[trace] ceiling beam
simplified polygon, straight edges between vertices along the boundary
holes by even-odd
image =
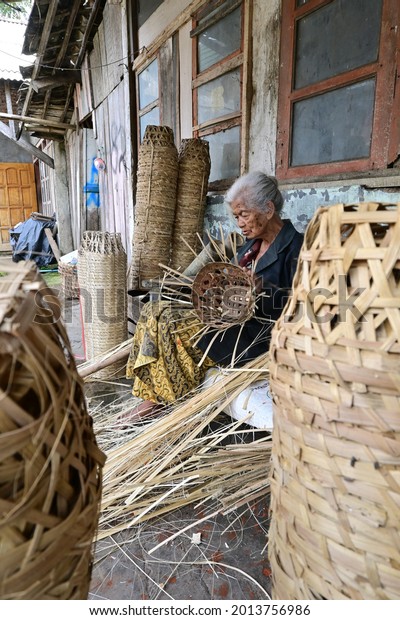
[[[59,50],[55,61],[54,66],[52,73],[54,75],[62,62],[67,51],[74,28],[75,22],[78,15],[81,4],[81,0],[74,0],[74,1],[66,29],[62,44]],[[51,89],[46,93],[45,97],[43,109],[43,116],[46,116],[51,96]],[[64,73],[70,73],[70,70]],[[62,120],[65,118],[63,115]]]
[[[35,79],[38,75],[44,54],[50,37],[53,24],[58,8],[58,0],[53,0],[49,4],[38,50],[33,69],[31,78]],[[22,116],[26,115],[28,109],[34,92],[32,86],[29,86],[28,92],[23,105]],[[20,138],[23,128],[23,124],[22,122],[17,133],[17,139]]]
[[[34,91],[37,93],[40,91],[47,90],[51,91],[51,89],[68,84],[75,83],[81,83],[81,73],[78,71],[63,71],[59,70],[56,74],[48,77],[38,78],[34,80],[31,80],[31,85]],[[47,98],[47,92],[46,95]]]
[[[2,113],[0,111],[0,119],[11,120],[16,120],[22,122],[26,122],[30,124],[33,124],[62,129],[75,129],[75,125],[66,123],[62,123],[58,121],[54,121],[46,119],[21,115]]]

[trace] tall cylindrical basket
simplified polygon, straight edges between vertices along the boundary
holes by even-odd
[[[162,273],[162,269],[159,264],[169,264],[170,260],[172,234],[176,205],[176,196],[178,172],[178,154],[174,141],[174,137],[172,129],[166,126],[148,125],[145,131],[139,154],[132,254],[129,281],[129,287],[135,290],[143,288],[143,281],[159,277]]]
[[[200,241],[203,229],[203,223],[211,161],[208,142],[199,138],[183,139],[179,151],[179,168],[175,219],[173,230],[171,263],[173,268],[183,270],[192,262],[194,254],[198,253],[201,245]]]
[[[319,209],[307,229],[293,286],[293,295],[273,329],[271,344],[270,382],[274,400],[274,419],[271,485],[271,520],[269,550],[275,599],[400,599],[400,205],[364,203],[345,206],[341,204]]]
[[[82,383],[77,371],[67,335],[62,322],[58,300],[37,273],[36,266],[32,263],[14,265],[0,260],[0,572],[0,599],[7,600],[87,599],[92,563],[92,543],[96,532],[100,502],[104,456],[97,446],[90,417],[87,412]]]
[[[79,250],[78,275],[86,357],[88,360],[102,354],[125,341],[127,337],[127,257],[121,241],[121,233],[115,233],[92,231],[83,232],[81,245]],[[93,378],[107,378],[124,376],[125,370],[119,363],[115,363],[92,375]]]

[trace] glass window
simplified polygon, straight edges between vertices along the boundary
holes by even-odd
[[[209,180],[210,182],[222,179],[234,178],[240,175],[240,127],[236,126],[229,129],[210,135],[201,136],[209,142],[211,163],[211,168]]]
[[[297,35],[295,69],[295,88],[301,88],[375,61],[378,56],[382,0],[352,0],[348,3],[341,0],[334,0],[320,9],[309,14],[298,20],[297,25]]]
[[[198,14],[198,20],[194,20],[194,29],[192,33],[194,40],[194,50],[193,95],[194,135],[206,139],[210,145],[211,168],[209,181],[220,188],[231,179],[240,175],[241,163],[241,155],[243,79],[243,57],[242,53],[243,29],[243,9],[245,1],[239,2],[216,0],[205,4]]]
[[[348,86],[294,103],[291,165],[296,166],[356,159],[368,157],[370,153],[375,87],[375,79],[366,81]]]
[[[399,109],[400,82],[396,81],[396,47],[398,43],[399,0],[315,0],[304,2],[290,0],[282,3],[282,34],[281,38],[276,165],[276,175],[282,179],[299,179],[307,177],[360,173],[386,169],[397,160],[400,136]]]
[[[199,34],[198,39],[198,71],[201,72],[230,55],[241,47],[241,9],[239,7],[228,15]]]
[[[240,111],[240,69],[236,69],[217,78],[203,85],[198,88],[198,123],[201,124],[207,121],[229,114]]]
[[[139,116],[139,124],[140,142],[143,138],[145,129],[148,124],[159,125],[160,121],[159,92],[158,59],[154,59],[138,76],[138,94]]]
[[[136,7],[138,15],[138,26],[141,27],[157,8],[162,4],[164,0],[138,0],[136,3]]]
[[[141,72],[138,77],[139,95],[139,108],[142,109],[157,99],[159,95],[158,68],[157,58]]]
[[[144,133],[147,125],[160,125],[160,120],[159,109],[160,108],[156,107],[144,115],[140,116],[140,140],[143,140]]]

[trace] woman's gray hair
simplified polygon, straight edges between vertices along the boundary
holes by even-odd
[[[243,175],[236,180],[227,192],[225,198],[226,202],[230,204],[237,199],[242,199],[248,208],[252,208],[261,211],[267,211],[267,202],[272,201],[275,207],[275,211],[279,214],[283,206],[283,197],[278,187],[278,183],[275,177],[267,175],[260,171],[254,171]]]

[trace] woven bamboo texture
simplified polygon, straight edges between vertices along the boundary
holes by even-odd
[[[216,329],[222,330],[245,322],[253,316],[255,307],[255,290],[251,275],[241,268],[232,264],[223,262],[214,262],[206,265],[200,269],[193,282],[191,298],[194,310],[203,323]]]
[[[75,265],[64,264],[60,262],[58,266],[58,270],[61,276],[62,280],[62,294],[65,299],[79,299],[79,286],[78,281],[77,266]]]
[[[172,256],[171,263],[173,268],[183,270],[193,261],[193,252],[198,253],[200,249],[200,240],[203,230],[203,222],[211,163],[208,142],[199,138],[183,139],[178,156],[179,167],[177,191],[176,208],[172,242]]]
[[[79,249],[78,272],[86,358],[91,359],[124,342],[127,338],[127,287],[126,283],[127,265],[127,259],[125,251],[122,245],[120,233],[88,231],[83,233],[81,245]],[[114,377],[124,376],[123,364],[117,362],[97,372],[92,378],[102,379]]]
[[[269,549],[273,578],[273,597],[277,599],[400,599],[400,229],[400,205],[363,203],[356,205],[336,205],[318,210],[307,229],[293,286],[293,295],[273,329],[271,344],[270,383],[274,398],[274,420],[271,485],[272,516]]]
[[[81,381],[76,369],[68,338],[61,320],[57,297],[51,298],[48,289],[32,263],[13,265],[1,260],[0,265],[0,583],[0,599],[5,600],[86,599],[91,575],[92,543],[97,526],[100,501],[103,455],[97,446],[90,417],[87,413]]]
[[[139,151],[136,200],[132,255],[129,280],[129,287],[136,290],[142,288],[142,281],[162,276],[162,269],[159,264],[169,264],[170,260],[172,233],[175,215],[178,172],[178,154],[174,141],[173,130],[166,126],[147,125]]]

